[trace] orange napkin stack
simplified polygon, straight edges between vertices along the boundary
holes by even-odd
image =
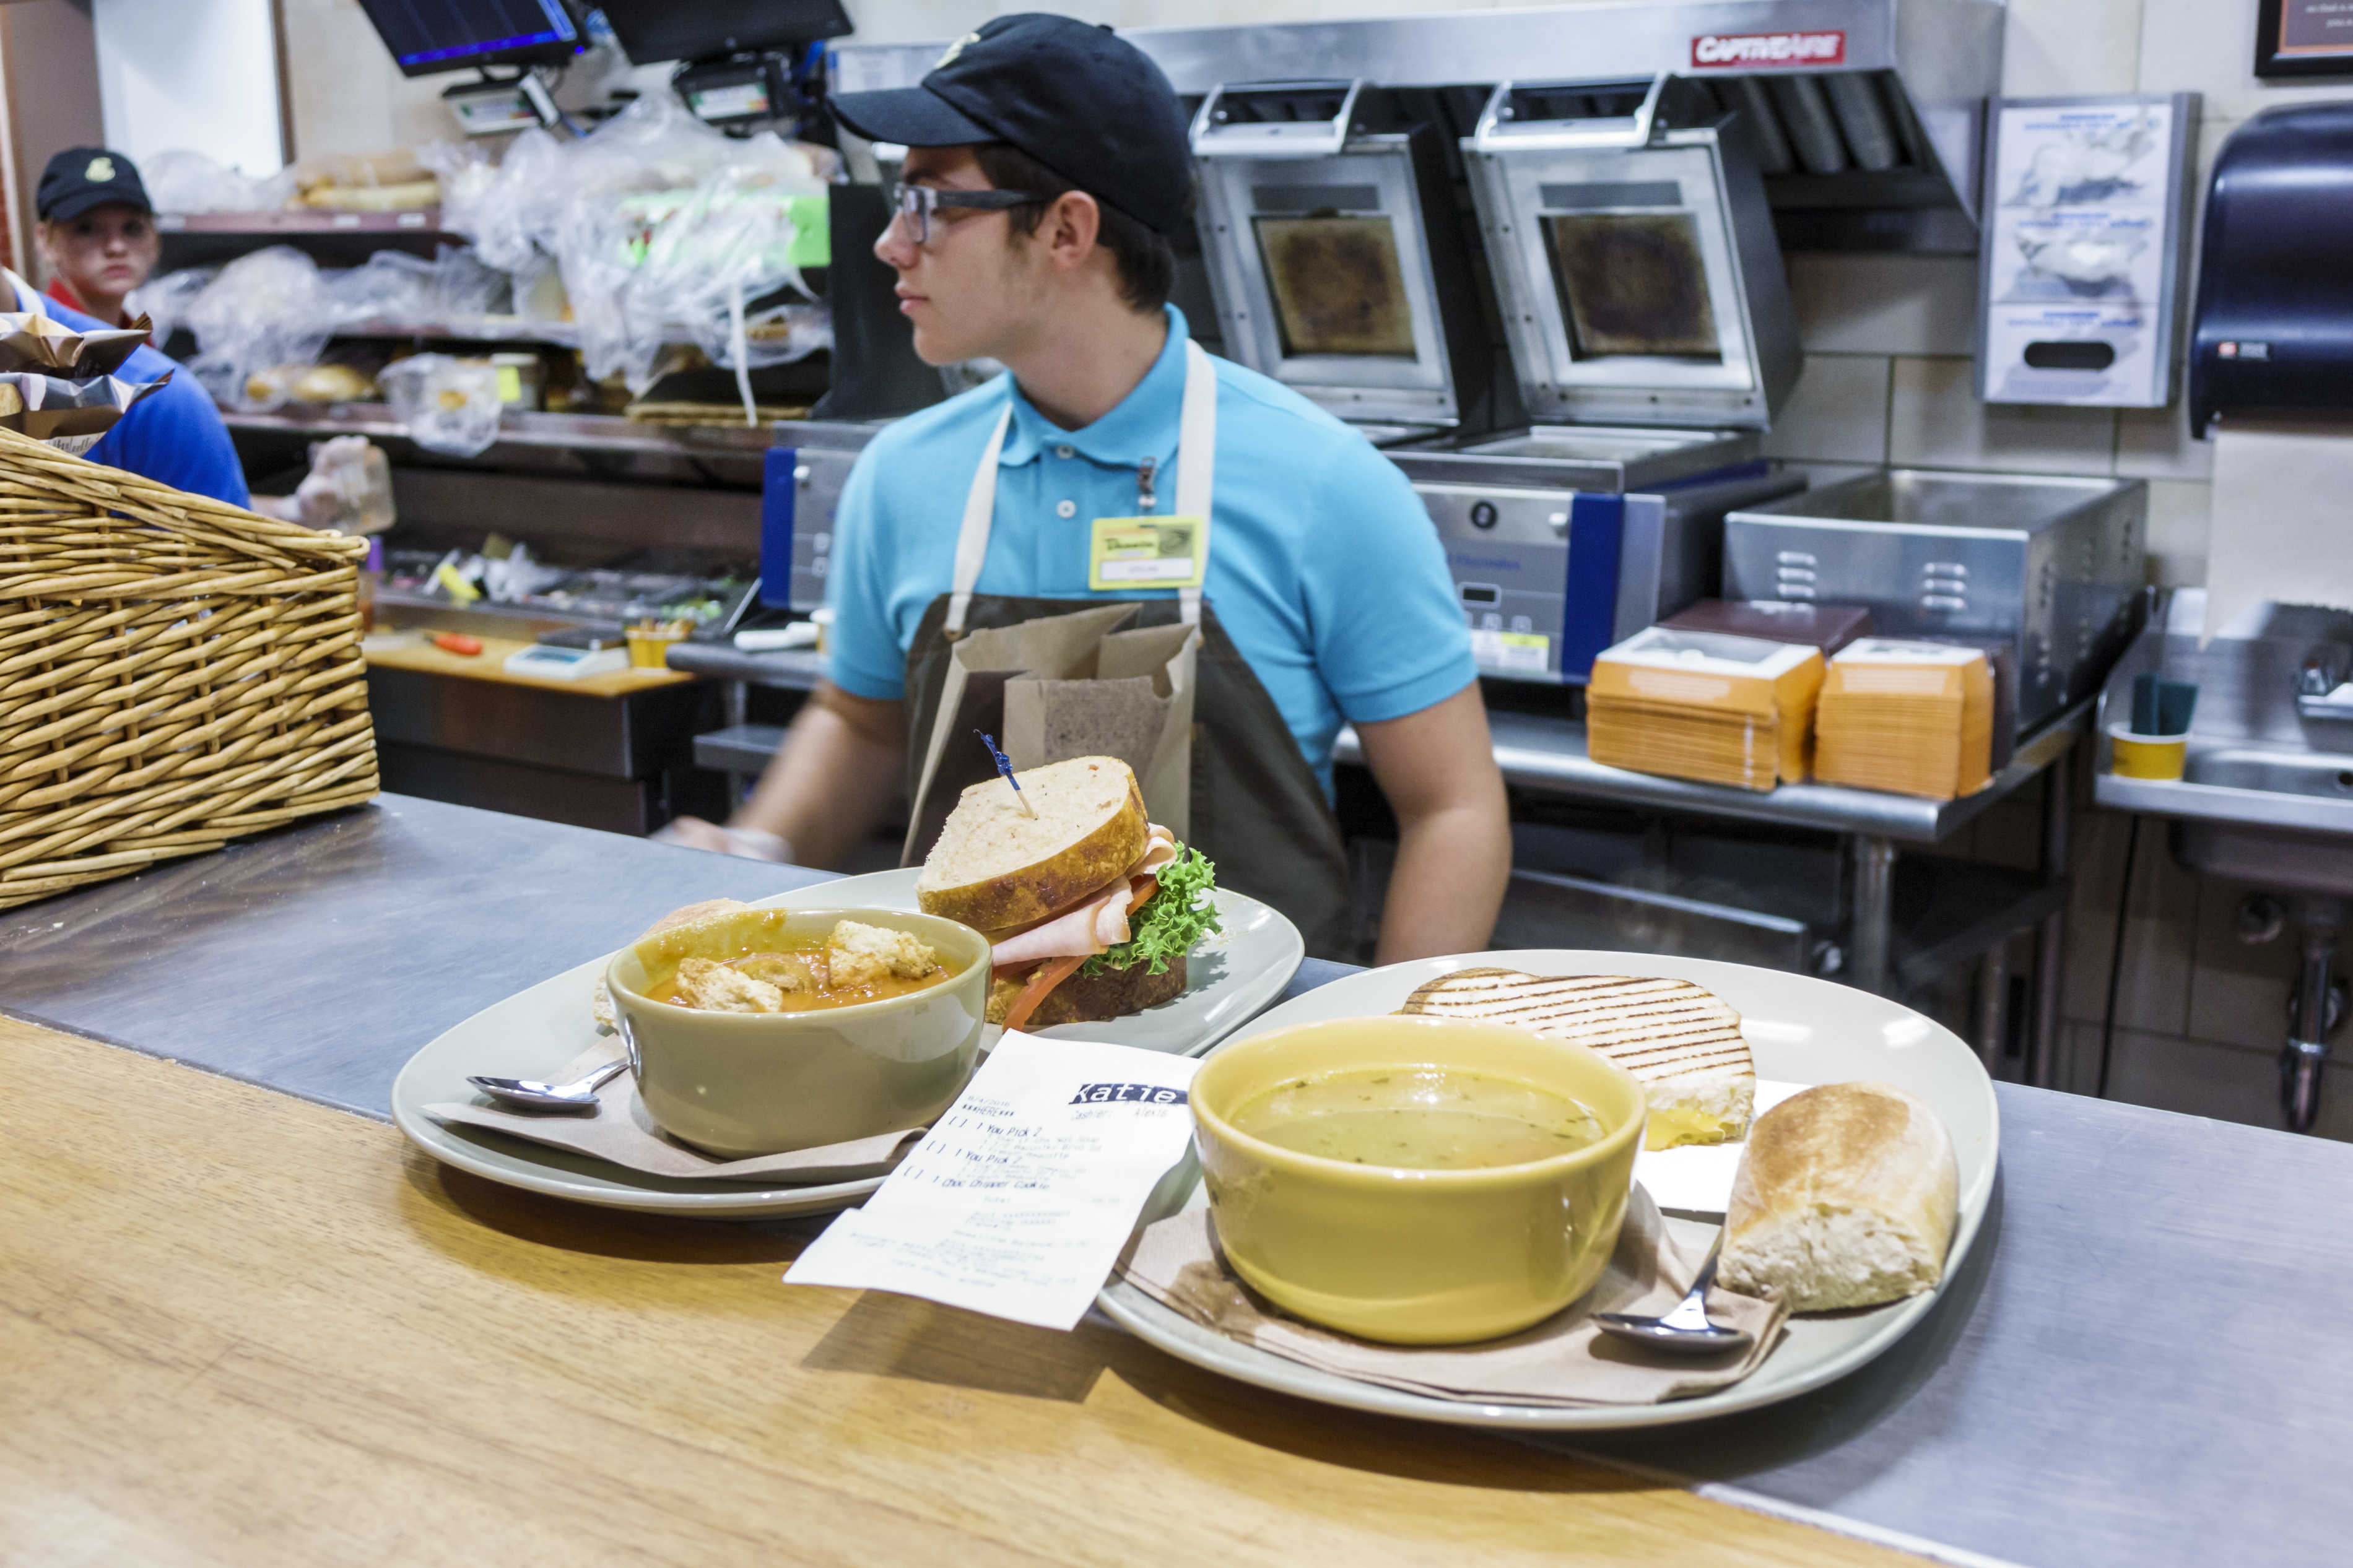
[[[1598,655],[1587,692],[1588,752],[1594,762],[1621,768],[1764,791],[1806,777],[1815,701],[1825,674],[1821,653],[1813,647],[1720,634],[1674,630],[1654,626]]]
[[[1818,781],[1937,799],[1972,794],[1989,784],[1995,693],[1993,672],[1981,648],[1873,638],[1856,641],[1832,658],[1820,700],[1815,773]]]

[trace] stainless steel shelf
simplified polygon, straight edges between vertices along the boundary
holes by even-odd
[[[340,325],[332,335],[343,338],[422,339],[466,342],[502,342],[577,348],[581,342],[577,326],[560,323],[539,324],[522,321],[520,318],[484,319],[463,330],[439,322],[408,322],[374,319]]]
[[[1941,842],[2031,778],[2073,745],[2088,720],[2088,702],[2067,711],[2021,747],[2011,764],[1975,796],[1944,802],[1815,784],[1785,785],[1765,794],[1635,773],[1595,763],[1587,755],[1584,725],[1567,720],[1499,711],[1488,715],[1496,760],[1507,782],[1530,789],[1600,797],[1644,806],[1926,843]],[[812,690],[823,673],[823,657],[810,650],[750,655],[719,645],[692,645],[671,650],[671,667],[715,678],[792,689]],[[1365,758],[1354,727],[1344,727],[1335,741],[1335,761],[1360,764]]]
[[[1504,712],[1489,713],[1496,760],[1507,782],[1534,790],[1592,796],[1644,806],[1931,844],[1947,837],[2034,776],[2073,744],[2087,721],[2088,701],[2063,714],[2021,746],[2011,764],[1978,794],[1947,803],[1819,784],[1786,784],[1766,794],[1621,770],[1593,763],[1587,753],[1584,725],[1566,720]],[[1362,748],[1353,727],[1345,727],[1335,741],[1335,761],[1361,763]]]
[[[672,455],[760,453],[775,444],[775,426],[767,422],[750,427],[740,423],[681,426],[632,420],[621,416],[512,412],[503,415],[498,439],[491,451],[509,447]],[[224,412],[223,419],[232,431],[320,437],[359,434],[379,441],[406,440],[409,430],[385,404],[354,403],[292,407],[267,413]]]

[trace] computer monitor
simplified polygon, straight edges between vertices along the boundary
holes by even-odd
[[[413,77],[491,65],[533,65],[562,62],[586,47],[580,27],[564,0],[359,0],[363,7],[405,75]]]
[[[702,60],[740,52],[769,50],[849,34],[853,26],[839,0],[602,0],[602,8],[619,45],[632,62],[639,65],[667,60]]]

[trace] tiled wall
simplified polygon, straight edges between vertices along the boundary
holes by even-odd
[[[1789,265],[1808,356],[1805,372],[1767,446],[1777,455],[1837,474],[1844,464],[1882,463],[2140,478],[2150,482],[2149,580],[2167,586],[2203,582],[2209,522],[2211,445],[2188,438],[2181,408],[2123,412],[1980,405],[1973,394],[1977,266],[1972,258],[1799,255]],[[2286,1029],[2285,1001],[2298,958],[2293,930],[2267,945],[2242,944],[2232,925],[2247,887],[2187,873],[2170,857],[2164,823],[2151,819],[2139,831],[2119,983],[2108,1089],[2112,1097],[2259,1124],[2278,1123],[2275,1058]],[[2256,0],[2010,0],[2003,89],[2009,96],[2194,90],[2203,97],[2198,140],[2200,192],[2221,142],[2249,116],[2275,103],[2353,96],[2353,83],[2280,89],[2252,75]],[[2074,1089],[2094,1087],[2130,821],[2093,808],[2079,778],[2065,1008]],[[2032,864],[2038,805],[2026,799],[1992,814],[1954,850],[1988,859]],[[2353,1073],[2340,1070],[2326,1097],[2322,1132],[2353,1139]],[[2352,1033],[2339,1031],[2336,1063],[2353,1066]]]
[[[2204,579],[2211,448],[2188,438],[2179,408],[2131,413],[1980,405],[1972,389],[1978,267],[1972,257],[1795,256],[1789,268],[1809,361],[1768,449],[1831,478],[1856,466],[1889,463],[2141,478],[2151,483],[2150,580],[2169,586]],[[2277,1122],[2274,1058],[2285,1031],[2285,996],[2297,958],[2292,933],[2262,947],[2238,942],[2232,918],[2248,889],[2185,873],[2168,855],[2163,824],[2151,820],[2139,833],[2108,1091],[2115,1097],[2263,1125]],[[2011,96],[2195,90],[2202,95],[2199,186],[2229,132],[2263,107],[2302,100],[2353,97],[2353,83],[2282,88],[2252,75],[2256,0],[2010,0],[2003,89]],[[391,70],[354,0],[284,0],[300,153],[353,150],[450,133],[435,81],[404,82]],[[2066,1012],[2075,1089],[2090,1090],[2096,1071],[2128,821],[2091,808],[2079,776]],[[1267,22],[1462,8],[1444,0],[1041,0],[1072,14],[1121,26]],[[1034,9],[1040,0],[847,0],[861,40],[949,38],[1000,11]],[[1947,851],[2031,868],[2038,842],[2038,803],[2031,795],[1997,808]],[[2353,1139],[2353,1056],[2342,1046],[2321,1131]]]

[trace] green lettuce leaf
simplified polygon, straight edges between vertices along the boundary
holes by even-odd
[[[1125,969],[1148,961],[1150,974],[1166,973],[1171,959],[1184,956],[1204,934],[1222,930],[1211,892],[1214,883],[1214,864],[1189,847],[1174,861],[1160,869],[1158,891],[1130,919],[1131,939],[1091,958],[1077,973],[1085,977]]]

